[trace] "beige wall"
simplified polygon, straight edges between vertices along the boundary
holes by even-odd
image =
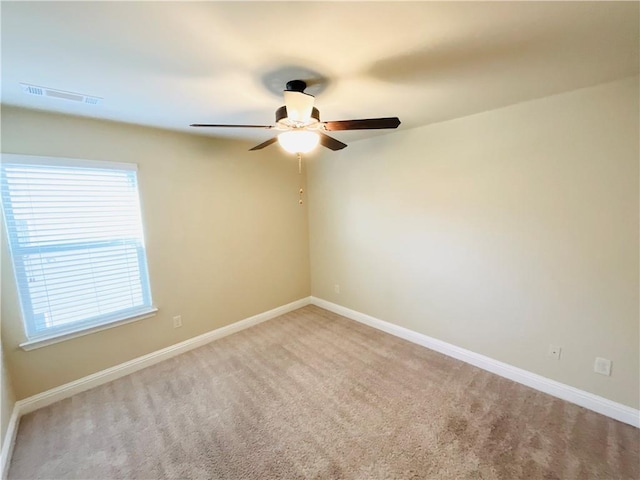
[[[147,247],[152,296],[159,311],[158,316],[27,352],[17,346],[25,340],[10,262],[3,232],[2,261],[2,339],[17,398],[23,398],[309,295],[308,230],[306,208],[298,205],[299,175],[295,159],[275,147],[258,152],[247,152],[250,144],[216,140],[205,137],[3,107],[2,112],[2,152],[91,159],[137,163]],[[173,329],[171,318],[182,314],[183,328]]]
[[[638,78],[546,98],[444,123],[351,143],[348,149],[309,160],[309,236],[305,208],[297,205],[298,174],[294,159],[275,148],[248,154],[248,145],[145,128],[2,107],[2,151],[138,163],[152,290],[158,316],[28,352],[17,348],[24,337],[4,232],[2,236],[2,340],[16,395],[20,399],[308,295],[310,291],[317,296],[634,407],[639,408],[638,152]],[[592,372],[595,355],[614,360],[612,377],[602,377]],[[563,346],[561,361],[545,356],[549,343]],[[170,317],[181,313],[185,326],[173,330]],[[334,293],[334,284],[340,284],[341,294]]]
[[[15,397],[11,378],[9,376],[5,363],[4,354],[0,345],[0,448],[2,447],[15,403]]]
[[[312,294],[316,296],[636,408],[639,404],[639,215],[638,206],[639,144],[638,77],[525,103],[464,118],[353,143],[343,151],[325,155],[309,166],[309,209]],[[596,355],[613,360],[613,374],[609,378],[592,372]],[[549,343],[563,348],[560,362],[547,356]],[[334,284],[340,284],[341,294],[334,293]]]

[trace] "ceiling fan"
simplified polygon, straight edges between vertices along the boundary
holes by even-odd
[[[191,124],[190,127],[235,128],[252,128],[275,129],[281,132],[276,136],[250,149],[250,151],[260,150],[278,141],[284,149],[292,153],[307,153],[319,144],[331,150],[340,150],[346,147],[346,144],[324,133],[326,131],[377,129],[396,129],[401,123],[398,117],[392,117],[330,121],[324,122],[320,120],[319,110],[314,107],[314,96],[304,92],[308,84],[302,80],[293,80],[286,83],[284,94],[285,105],[277,109],[275,115],[276,125],[239,125],[217,124]]]

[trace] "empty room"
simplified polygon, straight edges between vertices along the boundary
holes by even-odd
[[[1,474],[3,479],[640,479],[640,2],[35,2],[1,1],[1,222]]]

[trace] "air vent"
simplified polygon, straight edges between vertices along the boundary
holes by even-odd
[[[21,87],[24,93],[37,96],[50,97],[69,101],[79,103],[83,103],[91,105],[99,105],[103,99],[99,97],[85,95],[83,94],[58,90],[50,88],[21,83]]]
[[[41,96],[45,94],[42,88],[30,85],[21,84],[22,87],[24,92],[29,94]]]

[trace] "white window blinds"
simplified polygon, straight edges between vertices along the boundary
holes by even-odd
[[[135,165],[3,155],[1,174],[2,204],[27,336],[30,340],[104,324],[143,314],[151,310],[151,300],[142,227]]]

